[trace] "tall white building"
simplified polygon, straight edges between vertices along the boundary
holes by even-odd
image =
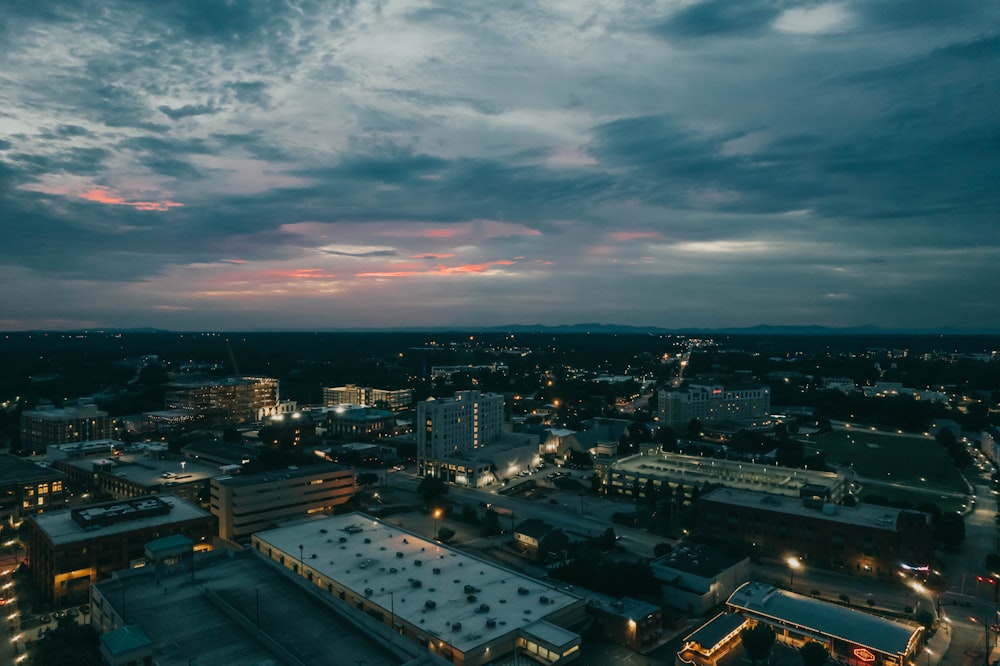
[[[418,473],[422,475],[445,476],[442,470],[446,468],[446,461],[491,444],[501,435],[503,427],[504,399],[502,395],[471,390],[456,392],[453,398],[432,399],[418,403],[415,430],[417,442],[418,464]]]

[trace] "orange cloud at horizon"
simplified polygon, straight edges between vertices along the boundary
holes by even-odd
[[[418,268],[396,271],[385,271],[356,273],[355,278],[391,278],[421,276],[442,276],[461,274],[473,274],[484,273],[498,266],[515,266],[517,262],[509,260],[499,260],[491,262],[474,264],[463,264],[455,266],[447,266],[439,264],[427,269]]]
[[[164,211],[174,207],[183,207],[184,204],[171,201],[127,201],[125,198],[114,193],[109,188],[99,187],[93,187],[89,190],[77,196],[88,201],[110,205],[122,205],[129,206],[141,211]]]

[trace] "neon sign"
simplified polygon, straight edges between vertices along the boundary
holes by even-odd
[[[855,648],[853,651],[854,656],[859,660],[867,663],[875,661],[876,656],[871,652],[864,648]]]

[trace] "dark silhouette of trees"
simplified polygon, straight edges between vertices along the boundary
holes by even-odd
[[[774,631],[770,626],[762,623],[759,623],[752,628],[745,628],[740,633],[741,641],[751,663],[759,663],[767,658],[776,639]]]
[[[425,476],[420,482],[417,488],[417,492],[423,499],[425,504],[429,504],[434,500],[446,494],[448,489],[445,481],[438,477],[429,476]]]
[[[813,641],[809,641],[802,646],[799,650],[799,655],[804,666],[825,666],[829,658],[829,651],[823,644]]]

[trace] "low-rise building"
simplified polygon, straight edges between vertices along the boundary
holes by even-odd
[[[149,664],[154,657],[158,666],[253,664],[300,664],[304,666],[327,666],[331,664],[378,666],[445,666],[442,662],[423,657],[424,647],[410,646],[410,653],[399,648],[409,646],[400,639],[397,647],[387,627],[382,635],[372,634],[314,594],[297,580],[285,574],[251,551],[222,549],[196,553],[194,571],[188,566],[155,569],[151,566],[118,572],[111,578],[91,586],[91,626],[101,634],[101,649],[106,663],[115,666]]]
[[[729,609],[744,616],[751,624],[762,623],[773,627],[779,642],[798,648],[810,641],[818,642],[825,646],[834,660],[840,663],[877,666],[899,666],[916,663],[920,649],[926,639],[923,626],[891,620],[882,617],[797,594],[757,582],[748,582],[739,588],[726,603]]]
[[[323,404],[327,407],[334,407],[340,405],[357,405],[381,407],[394,411],[406,410],[412,403],[413,397],[413,390],[408,388],[404,389],[382,389],[370,387],[362,387],[353,384],[337,387],[323,387]]]
[[[653,560],[650,565],[654,575],[661,584],[663,603],[670,607],[692,616],[702,615],[725,601],[734,591],[749,578],[749,557],[730,554],[718,548],[703,544],[681,542],[673,551]]]
[[[53,467],[65,473],[74,482],[98,492],[103,492],[120,499],[162,493],[172,493],[200,506],[208,506],[210,478],[220,474],[220,466],[171,455],[165,445],[143,445],[127,452],[114,455],[85,456],[53,460]]]
[[[251,548],[286,573],[301,579],[320,596],[366,620],[374,632],[382,633],[387,625],[396,634],[459,666],[477,666],[497,661],[514,652],[547,665],[565,664],[579,657],[580,636],[571,629],[586,618],[584,600],[559,589],[363,514],[353,513],[300,523],[254,535]]]
[[[514,539],[525,551],[541,561],[546,562],[560,559],[564,559],[569,543],[569,538],[562,530],[551,525],[540,519],[532,518],[519,523],[514,530]]]
[[[816,505],[810,497],[796,498],[733,488],[719,488],[701,497],[697,504],[695,532],[708,537],[724,536],[730,540],[741,540],[760,555],[783,560],[793,556],[808,565],[841,570],[858,575],[895,580],[902,565],[921,566],[930,562],[932,543],[932,528],[929,515],[918,511],[863,504],[853,507],[838,506],[831,504]]]
[[[47,601],[57,604],[64,599],[75,600],[85,595],[91,583],[107,578],[115,571],[145,565],[145,544],[161,537],[176,534],[187,536],[198,549],[211,549],[214,530],[214,519],[209,513],[173,495],[158,495],[89,505],[81,507],[48,512],[30,517],[27,553],[32,579]]]
[[[659,606],[640,600],[628,597],[622,597],[615,599],[591,593],[586,600],[588,614],[595,618],[595,622],[600,631],[605,637],[634,651],[642,651],[650,649],[659,639],[663,632],[662,610]]]
[[[395,415],[391,411],[366,407],[354,407],[350,408],[334,408],[327,411],[326,436],[344,439],[372,439],[387,436],[392,433],[395,423]]]
[[[352,499],[355,487],[354,468],[330,463],[319,464],[248,474],[217,476],[211,480],[211,513],[217,517],[220,537],[233,542],[247,541],[253,533],[272,528],[283,522],[330,512]]]

